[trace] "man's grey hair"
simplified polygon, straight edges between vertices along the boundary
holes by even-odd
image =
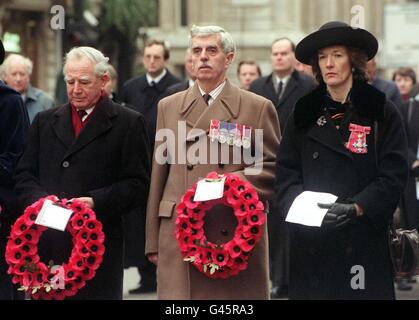
[[[94,71],[96,76],[101,77],[105,74],[109,72],[109,58],[104,56],[102,52],[92,47],[77,47],[73,48],[66,54],[64,66],[63,71],[66,76],[66,67],[67,63],[71,60],[81,60],[86,58],[94,63]]]
[[[226,54],[230,52],[236,52],[236,46],[234,41],[231,35],[224,29],[218,26],[199,26],[193,25],[190,31],[189,42],[189,47],[192,48],[192,37],[202,37],[219,34],[221,38],[221,45],[224,53]]]
[[[31,60],[30,59],[19,54],[10,54],[4,61],[0,69],[0,74],[1,78],[5,77],[10,67],[15,63],[23,64],[26,70],[26,73],[30,76],[32,73],[33,68],[33,64]]]

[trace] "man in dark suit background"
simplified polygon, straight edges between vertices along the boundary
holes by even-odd
[[[164,41],[155,40],[151,40],[146,43],[144,50],[143,63],[147,73],[129,80],[124,84],[121,99],[126,106],[135,110],[143,114],[147,124],[148,134],[151,153],[150,160],[154,149],[154,145],[157,117],[157,104],[165,95],[166,88],[181,81],[166,68],[166,64],[170,56],[170,52]],[[143,209],[140,213],[140,225],[138,232],[141,238],[138,249],[139,257],[137,257],[137,267],[141,278],[139,287],[128,291],[133,294],[152,292],[156,290],[156,269],[154,265],[148,261],[144,255],[144,248],[143,244],[145,240],[145,212]],[[131,212],[126,218],[125,225],[134,225],[134,216]]]
[[[316,86],[313,78],[302,74],[294,69],[295,59],[294,53],[295,49],[295,45],[289,38],[279,38],[273,42],[271,49],[271,59],[273,72],[270,75],[262,77],[254,81],[250,86],[250,91],[260,95],[272,101],[278,113],[282,131],[285,127],[286,122],[295,104],[298,99],[311,91]]]
[[[19,93],[7,86],[0,79],[0,300],[11,300],[15,298],[16,293],[11,282],[11,278],[7,273],[7,264],[5,260],[5,249],[8,237],[10,233],[10,226],[19,214],[16,195],[13,189],[14,185],[12,177],[18,161],[23,152],[25,142],[29,125],[29,120],[27,112]],[[0,39],[0,66],[3,62],[5,53],[2,42]]]
[[[150,160],[146,126],[142,115],[111,101],[105,92],[104,88],[109,80],[108,69],[108,59],[99,51],[90,47],[73,48],[67,55],[64,70],[69,103],[57,108],[38,113],[32,124],[26,149],[17,167],[15,176],[16,188],[21,204],[25,207],[42,197],[53,194],[59,197],[68,199],[77,198],[95,211],[98,220],[102,223],[105,236],[103,261],[96,274],[76,295],[75,299],[122,299],[123,277],[123,244],[122,215],[134,207],[144,206],[148,194],[150,174]],[[41,257],[46,261],[53,260],[55,264],[60,264],[68,259],[73,244],[68,233],[49,229],[43,235],[38,246]]]
[[[164,41],[156,40],[152,40],[147,42],[144,49],[143,62],[146,72],[147,73],[129,80],[123,86],[121,101],[131,108],[142,113],[146,121],[147,125],[151,148],[153,151],[157,117],[157,104],[164,94],[165,90],[170,86],[181,81],[166,68],[166,64],[170,56],[170,52]]]
[[[194,85],[196,78],[195,72],[194,72],[192,63],[193,63],[192,59],[192,55],[189,48],[186,50],[185,57],[185,69],[186,79],[181,82],[174,84],[167,88],[167,89],[164,95],[165,97],[175,93],[178,92],[186,90],[190,87]]]
[[[252,82],[250,86],[250,91],[270,99],[276,108],[279,117],[281,133],[284,129],[288,118],[292,111],[296,102],[303,96],[315,88],[315,83],[314,79],[295,70],[295,44],[289,39],[284,37],[274,41],[271,48],[271,59],[273,72],[270,75],[262,77]],[[269,226],[270,250],[270,258],[272,289],[271,296],[273,298],[285,297],[288,293],[289,255],[289,238],[286,224],[280,221],[278,212],[276,214],[273,206],[271,210]]]
[[[394,82],[382,79],[383,78],[378,77],[377,72],[377,61],[375,57],[367,62],[367,72],[369,79],[369,83],[377,89],[381,91],[385,94],[387,99],[391,101],[401,110],[403,103],[399,90],[397,86]]]

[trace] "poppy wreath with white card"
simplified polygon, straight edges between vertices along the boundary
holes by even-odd
[[[40,199],[26,208],[22,216],[20,216],[12,227],[9,239],[6,248],[6,261],[9,265],[8,272],[12,277],[12,282],[21,286],[18,290],[23,290],[34,299],[48,299],[62,300],[67,297],[74,296],[80,289],[84,287],[87,281],[92,279],[102,262],[105,250],[104,243],[104,235],[101,222],[97,220],[94,211],[81,201],[75,200],[69,201],[53,195]],[[73,211],[65,229],[73,236],[73,248],[68,261],[58,266],[54,266],[52,260],[48,265],[41,261],[38,252],[38,243],[42,234],[47,228],[35,222],[46,200],[50,200],[55,205]]]
[[[263,234],[263,225],[266,219],[263,203],[259,199],[258,195],[254,188],[249,182],[241,180],[239,176],[231,174],[218,175],[215,171],[207,174],[206,181],[225,179],[224,190],[222,198],[205,201],[193,201],[197,187],[197,183],[186,191],[176,209],[177,213],[176,226],[176,235],[184,261],[191,263],[201,272],[210,278],[220,278],[224,279],[236,275],[247,268],[249,258]],[[204,219],[207,211],[217,204],[232,207],[237,221],[237,226],[234,233],[234,237],[228,242],[221,244],[216,244],[207,240],[204,230]]]

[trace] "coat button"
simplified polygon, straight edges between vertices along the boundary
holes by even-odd
[[[312,156],[314,160],[315,159],[318,159],[319,157],[319,153],[318,152],[314,152]]]
[[[70,164],[69,163],[68,161],[64,161],[62,164],[62,167],[67,168],[68,168]]]
[[[187,164],[187,169],[191,171],[192,170],[194,166],[191,164]]]

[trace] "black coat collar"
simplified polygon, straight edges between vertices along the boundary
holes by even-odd
[[[352,104],[356,112],[369,118],[378,120],[384,118],[384,108],[386,101],[385,94],[365,82],[359,81],[354,81],[351,96]],[[320,116],[323,115],[324,101],[324,96],[326,88],[324,84],[320,84],[314,91],[300,99],[295,106],[294,119],[296,127],[301,128],[308,127],[315,123]]]

